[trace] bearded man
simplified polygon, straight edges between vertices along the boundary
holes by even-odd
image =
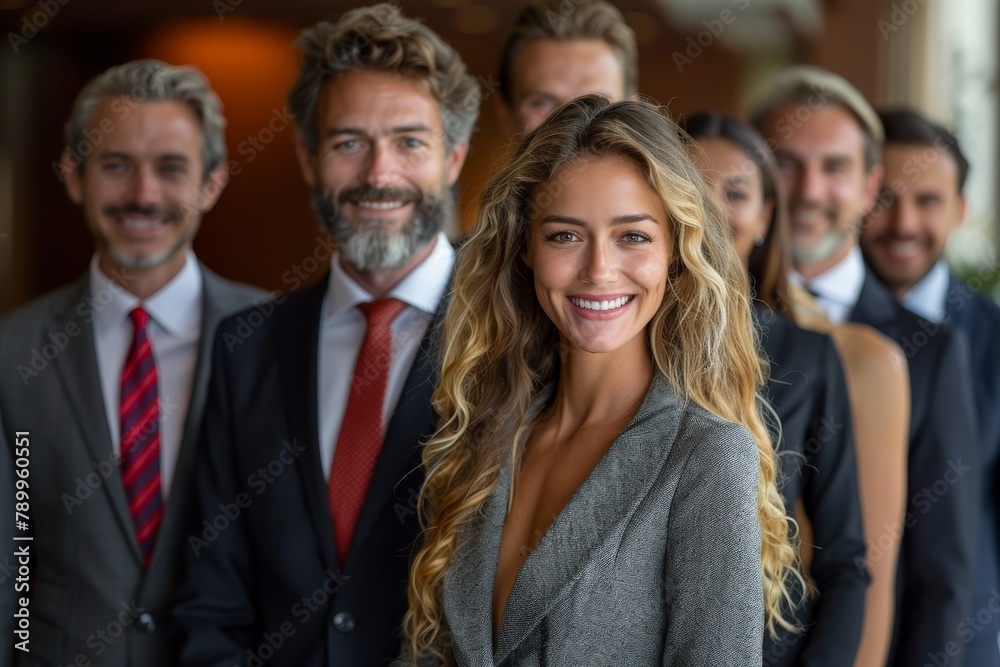
[[[479,107],[479,92],[458,54],[427,27],[402,15],[396,6],[385,4],[348,11],[335,23],[318,23],[300,35],[301,72],[288,98],[298,126],[298,156],[321,222],[338,243],[329,275],[316,286],[288,296],[269,318],[252,322],[235,317],[222,325],[217,340],[198,484],[200,514],[193,522],[187,557],[188,570],[175,609],[182,665],[280,664],[316,667],[322,665],[383,666],[399,654],[399,626],[405,611],[408,558],[419,531],[415,508],[421,481],[419,443],[433,428],[431,338],[435,319],[441,316],[455,254],[442,229],[452,214],[452,187],[459,177]]]

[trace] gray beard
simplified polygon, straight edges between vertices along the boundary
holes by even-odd
[[[353,228],[341,209],[333,203],[331,194],[316,186],[313,193],[313,204],[322,225],[329,235],[338,242],[339,250],[344,258],[360,271],[386,271],[400,268],[421,248],[435,238],[451,218],[454,206],[453,194],[446,187],[439,196],[428,194],[416,205],[412,219],[397,233],[385,233],[378,222],[370,222],[362,218],[358,228]]]
[[[854,229],[832,229],[816,245],[809,247],[801,247],[792,242],[791,249],[792,260],[795,265],[806,265],[826,261],[850,241],[853,234]]]
[[[124,252],[114,246],[110,241],[100,230],[99,226],[93,226],[90,231],[97,245],[105,250],[112,259],[122,267],[137,270],[145,270],[154,268],[166,262],[180,252],[186,249],[193,240],[196,235],[200,225],[200,220],[194,220],[172,246],[159,253],[146,257]],[[107,216],[122,211],[126,212],[149,213],[161,212],[173,223],[179,224],[182,217],[179,211],[171,209],[158,209],[154,207],[143,207],[133,204],[121,207],[108,207],[103,211]]]
[[[136,270],[144,270],[154,268],[164,263],[186,247],[190,239],[188,238],[181,238],[172,246],[160,253],[147,257],[142,257],[131,254],[123,253],[109,243],[105,243],[104,246],[110,256],[116,263],[125,268]]]

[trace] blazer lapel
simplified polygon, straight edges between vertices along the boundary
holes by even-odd
[[[614,441],[607,452],[566,505],[522,566],[506,603],[494,658],[496,665],[506,659],[517,646],[527,638],[578,579],[584,566],[595,563],[598,569],[612,569],[617,551],[611,546],[621,538],[629,519],[653,484],[670,450],[683,413],[683,405],[669,387],[667,381],[656,374],[645,399],[636,416]],[[665,410],[672,414],[657,417],[655,431],[650,431],[650,419]],[[650,443],[671,443],[664,447],[650,448]],[[489,567],[496,568],[495,554]],[[489,599],[493,600],[491,584]]]
[[[53,361],[63,385],[70,405],[75,413],[82,435],[93,461],[109,461],[117,462],[108,426],[97,360],[96,345],[92,322],[83,322],[76,315],[76,306],[90,300],[89,276],[85,274],[67,300],[53,309],[54,323],[53,330],[64,331],[71,321],[81,329],[80,340],[71,344]],[[109,502],[137,562],[142,560],[123,484],[119,474],[111,474],[101,486],[109,497]]]
[[[484,658],[493,654],[493,593],[510,486],[510,466],[500,469],[495,487],[468,525],[462,532],[443,585],[442,599],[453,644],[470,665],[486,660],[476,660],[473,656]]]
[[[348,557],[348,564],[363,546],[381,512],[385,511],[387,501],[394,499],[408,509],[410,496],[418,493],[423,479],[418,457],[414,451],[432,432],[434,425],[434,413],[430,404],[437,382],[434,354],[434,337],[447,306],[443,302],[424,336],[396,408],[389,422],[383,443],[363,506],[357,522]]]
[[[318,392],[318,352],[321,311],[329,280],[329,274],[325,274],[316,285],[307,288],[289,298],[299,297],[288,304],[288,311],[278,315],[278,353],[282,386],[289,388],[284,392],[289,436],[305,448],[304,454],[296,459],[295,464],[304,483],[302,489],[306,505],[318,542],[330,569],[334,572],[340,566],[335,547],[327,493],[327,483],[323,476],[319,447]]]

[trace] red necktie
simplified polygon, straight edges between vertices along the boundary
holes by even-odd
[[[383,299],[357,305],[368,321],[367,332],[357,358],[347,405],[337,442],[328,485],[328,497],[334,528],[334,534],[341,565],[345,564],[357,520],[363,504],[383,441],[383,413],[388,374],[392,351],[392,337],[390,323],[405,307],[404,303],[395,299]]]
[[[163,513],[160,479],[157,373],[146,329],[148,315],[140,306],[131,311],[130,316],[134,324],[133,342],[123,369],[120,398],[122,476],[143,560],[148,568],[152,559],[153,549]]]

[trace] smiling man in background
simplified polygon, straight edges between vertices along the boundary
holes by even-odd
[[[794,273],[790,278],[812,292],[832,324],[850,321],[870,325],[896,341],[907,356],[911,388],[911,412],[907,475],[908,497],[904,526],[888,526],[885,530],[903,530],[897,573],[895,618],[888,665],[895,667],[922,665],[933,656],[945,655],[948,665],[958,665],[958,631],[970,605],[979,525],[979,484],[975,419],[965,336],[946,327],[926,321],[897,303],[884,285],[866,268],[857,242],[863,217],[873,209],[882,183],[881,147],[884,135],[880,119],[861,94],[843,78],[816,67],[798,66],[777,74],[753,107],[752,120],[774,151],[788,200]]]
[[[89,270],[77,282],[38,299],[0,321],[0,473],[6,488],[14,460],[14,431],[28,432],[28,522],[18,535],[27,536],[29,585],[15,593],[10,577],[0,587],[0,622],[6,642],[0,653],[0,664],[34,665],[85,664],[127,667],[172,666],[168,613],[192,491],[197,439],[208,382],[213,332],[222,318],[265,296],[263,292],[219,278],[198,261],[191,248],[203,215],[213,207],[227,181],[224,121],[219,100],[200,72],[147,59],[114,67],[93,79],[78,95],[66,125],[66,146],[61,162],[67,193],[82,209],[96,246]],[[30,604],[30,639],[27,652],[11,650],[13,610],[23,596]],[[2,489],[6,509],[15,492]]]
[[[520,13],[501,53],[499,94],[496,98],[498,113],[505,130],[509,136],[535,129],[559,104],[585,94],[600,93],[615,102],[636,95],[638,83],[638,58],[635,34],[627,25],[618,9],[604,0],[581,0],[570,3],[547,0],[529,5]]]
[[[959,629],[957,644],[968,643],[964,663],[971,667],[1000,667],[998,640],[1000,629],[1000,600],[996,591],[1000,585],[1000,381],[1000,353],[996,347],[1000,336],[1000,308],[990,297],[972,291],[951,275],[943,256],[950,234],[963,222],[967,208],[963,191],[970,167],[954,134],[913,111],[897,110],[879,114],[886,133],[883,154],[885,181],[879,201],[868,218],[860,242],[868,266],[903,305],[933,323],[946,323],[960,330],[969,338],[973,384],[979,434],[980,526],[972,604]]]

